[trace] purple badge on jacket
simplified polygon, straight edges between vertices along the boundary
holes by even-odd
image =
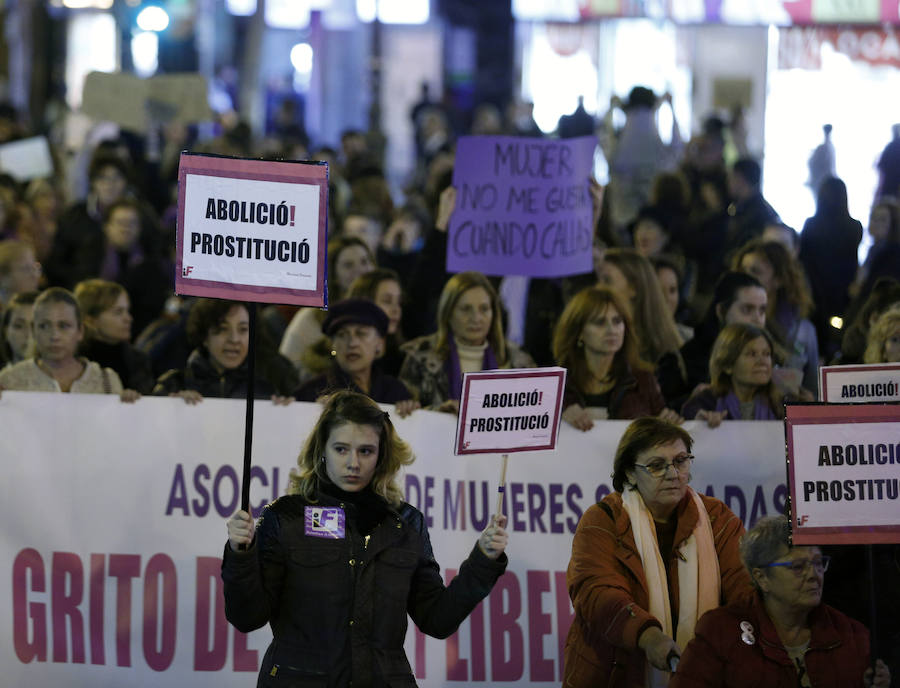
[[[345,514],[342,508],[334,507],[321,507],[305,506],[305,534],[309,536],[336,539],[341,539],[345,537]]]

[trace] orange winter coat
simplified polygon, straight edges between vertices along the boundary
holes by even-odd
[[[646,655],[636,646],[641,633],[651,626],[663,625],[648,612],[649,598],[640,556],[636,548],[630,522],[619,493],[613,493],[588,509],[581,518],[574,536],[572,554],[567,573],[568,590],[576,612],[565,646],[564,688],[644,688]],[[720,500],[700,495],[709,515],[721,574],[722,603],[750,601],[754,594],[750,579],[739,558],[738,543],[744,529],[740,519]],[[698,519],[696,506],[688,493],[676,508],[677,528],[673,544],[672,561],[665,563],[673,578],[669,580],[669,596],[678,609],[678,580],[674,558],[680,555],[680,548],[693,531]]]

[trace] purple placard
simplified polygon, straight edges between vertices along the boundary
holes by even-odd
[[[531,277],[557,277],[590,272],[592,268],[592,207],[589,183],[596,143],[595,137],[556,140],[516,137],[463,137],[458,141],[453,183],[457,191],[456,204],[448,229],[447,268],[449,272],[475,270],[491,275],[523,275]]]
[[[309,536],[333,539],[342,539],[345,535],[345,514],[343,509],[336,507],[321,507],[305,506],[305,534]]]

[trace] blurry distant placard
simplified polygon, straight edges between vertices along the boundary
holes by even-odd
[[[265,9],[265,23],[271,28],[296,29],[303,29],[310,25],[310,0],[266,0]]]
[[[39,136],[11,142],[0,146],[0,170],[9,174],[18,181],[27,181],[32,179],[52,176],[54,171],[52,159],[46,137]]]
[[[782,25],[821,23],[850,23],[859,24],[900,23],[900,3],[877,0],[808,0],[804,3],[793,0],[646,0],[640,3],[623,0],[513,0],[513,16],[520,20],[541,20],[574,21],[581,19],[609,17],[645,17],[656,19],[667,18],[678,23],[718,23],[742,25]]]
[[[148,79],[142,79],[130,74],[118,73],[91,72],[86,78],[83,92],[82,111],[95,119],[114,122],[125,129],[141,133],[145,132],[152,123],[163,124],[173,122],[190,123],[211,120],[212,114],[208,103],[206,79],[201,75],[194,73],[158,75]]]

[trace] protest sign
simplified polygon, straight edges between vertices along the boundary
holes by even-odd
[[[549,368],[498,370],[468,373],[464,376],[457,427],[455,454],[500,453],[555,449],[558,432],[566,373],[565,368]]]
[[[820,371],[819,395],[821,401],[830,402],[859,403],[864,402],[900,402],[900,364],[896,363],[876,364],[835,366],[821,366]]]
[[[46,136],[37,136],[11,142],[0,146],[0,170],[9,174],[17,181],[22,182],[36,178],[51,177],[54,173],[53,162]]]
[[[144,134],[152,124],[164,124],[172,122],[191,123],[212,120],[212,112],[208,104],[206,80],[202,75],[195,73],[157,75],[148,79],[142,79],[132,74],[120,73],[90,72],[84,82],[81,111],[95,119],[114,122],[125,129]]]
[[[788,404],[786,419],[788,462],[788,481],[793,509],[793,540],[795,544],[867,544],[900,542],[900,496],[898,492],[900,470],[900,405],[892,404],[855,405],[851,404]]]
[[[547,140],[518,137],[462,137],[457,146],[453,183],[457,191],[456,205],[448,227],[447,268],[449,272],[475,270],[491,275],[522,275],[532,277],[557,277],[589,272],[592,268],[592,206],[589,183],[596,141],[594,137],[559,140]]]
[[[183,153],[180,160],[178,212],[176,242],[176,293],[246,301],[315,306],[326,305],[325,264],[327,199],[327,167],[321,163],[290,163],[205,156]]]

